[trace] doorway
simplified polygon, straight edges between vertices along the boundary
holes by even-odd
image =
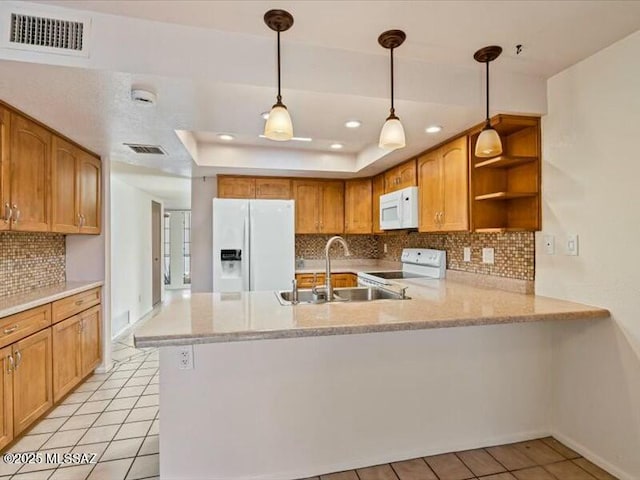
[[[163,282],[162,275],[162,271],[160,259],[161,255],[162,220],[162,209],[160,203],[152,201],[152,270],[152,304],[155,305],[161,301],[161,291]]]

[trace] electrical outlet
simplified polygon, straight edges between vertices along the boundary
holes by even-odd
[[[483,248],[482,251],[482,262],[488,264],[494,264],[495,257],[494,254],[494,248]]]
[[[471,262],[471,248],[469,247],[464,247],[463,252],[463,261],[466,262]]]
[[[189,370],[193,369],[193,345],[185,345],[187,346],[182,346],[178,348],[177,354],[178,358],[178,369]]]
[[[543,245],[545,254],[550,255],[554,255],[555,253],[555,239],[554,235],[548,235],[548,234],[543,236]]]
[[[576,256],[579,254],[578,251],[578,235],[576,234],[569,234],[568,236],[567,234],[566,249],[566,255]]]
[[[384,243],[383,246],[383,250],[385,254],[388,253],[388,248],[387,243]]]

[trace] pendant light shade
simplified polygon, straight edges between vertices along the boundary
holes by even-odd
[[[474,55],[475,60],[486,65],[486,116],[485,125],[476,142],[475,151],[475,156],[481,158],[487,158],[494,157],[501,154],[503,150],[501,140],[498,132],[491,127],[489,119],[489,63],[497,58],[502,53],[502,48],[498,46],[488,46],[477,51]]]
[[[272,140],[281,141],[285,141],[290,140],[293,136],[293,127],[290,115],[286,107],[282,104],[275,104],[271,110],[265,125],[264,136]]]
[[[381,131],[379,141],[379,147],[388,150],[393,150],[405,147],[405,136],[404,129],[400,121],[397,117],[393,118],[389,117],[384,124]]]
[[[269,139],[277,141],[285,141],[290,140],[293,136],[293,127],[291,118],[286,106],[282,103],[281,90],[281,71],[280,48],[280,33],[289,29],[293,24],[293,18],[291,14],[283,10],[268,10],[264,16],[264,20],[268,27],[277,32],[277,65],[278,91],[276,104],[274,104],[265,123],[264,136]]]
[[[393,53],[394,49],[401,45],[406,38],[406,34],[400,30],[389,30],[381,34],[377,40],[382,47],[390,50],[391,91],[391,103],[390,114],[382,128],[379,140],[379,147],[388,150],[395,150],[406,146],[404,129],[399,119],[395,114],[394,103],[394,74]]]

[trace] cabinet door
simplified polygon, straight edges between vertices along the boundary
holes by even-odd
[[[253,199],[256,198],[255,178],[246,177],[218,177],[217,194],[217,198]]]
[[[465,231],[469,230],[468,179],[468,162],[467,141],[466,137],[462,137],[446,145],[440,149],[441,153],[443,192],[443,213],[441,217],[440,228],[445,231]]]
[[[94,157],[83,151],[80,151],[78,168],[79,200],[79,212],[81,216],[79,229],[80,233],[89,234],[99,234],[101,230],[101,162],[99,158]]]
[[[10,201],[10,163],[9,152],[10,114],[8,110],[0,106],[0,203],[0,231],[10,229],[9,215]]]
[[[82,378],[81,357],[81,350],[80,346],[81,336],[81,323],[80,316],[75,316],[58,323],[52,327],[53,369],[53,395],[54,401],[58,401],[67,393],[80,382]]]
[[[293,197],[295,201],[295,234],[307,234],[318,233],[320,223],[319,219],[320,215],[319,201],[320,191],[319,182],[311,181],[293,181]]]
[[[310,273],[308,274],[296,274],[296,279],[298,284],[298,288],[307,288],[305,289],[311,288],[316,285],[320,285],[324,284],[325,280],[325,273]]]
[[[416,159],[412,159],[402,164],[397,167],[398,187],[397,189],[401,189],[412,186],[416,186],[417,184],[416,163]]]
[[[291,180],[280,178],[257,178],[255,181],[255,198],[260,199],[291,199]]]
[[[12,353],[11,346],[0,350],[0,449],[7,445],[13,438],[13,389],[12,370],[11,363],[9,359]]]
[[[384,176],[382,174],[372,178],[372,229],[373,233],[381,233],[384,231],[380,229],[380,195],[384,194]]]
[[[351,233],[355,234],[372,233],[372,183],[370,178],[366,179],[346,180],[345,185],[345,233]]]
[[[16,435],[22,432],[53,405],[52,382],[52,339],[51,328],[47,328],[18,342],[13,345],[13,356],[15,360],[15,368],[13,373],[14,403],[14,434]]]
[[[418,164],[419,200],[419,231],[424,232],[439,231],[439,216],[442,209],[441,173],[440,168],[440,150],[435,150],[424,155],[419,158]]]
[[[341,180],[336,182],[321,182],[321,198],[320,233],[337,234],[344,232],[344,184]]]
[[[10,193],[12,209],[14,207],[12,226],[12,230],[45,232],[50,230],[50,177],[51,135],[48,130],[15,113],[11,115],[11,151],[10,155],[11,183]]]
[[[62,233],[75,233],[79,232],[80,214],[78,202],[78,173],[77,168],[79,160],[77,147],[54,135],[52,140],[53,150],[51,162],[52,200],[52,231]]]
[[[100,312],[101,306],[98,305],[80,314],[81,320],[81,358],[82,366],[81,368],[83,377],[87,375],[99,365],[101,361],[101,314]]]
[[[398,167],[394,167],[384,173],[384,192],[389,193],[399,189],[399,183],[400,179],[399,176]]]

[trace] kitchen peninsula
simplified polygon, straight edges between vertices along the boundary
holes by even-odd
[[[607,310],[554,299],[475,287],[447,280],[435,280],[429,285],[414,285],[406,279],[411,299],[353,303],[281,306],[273,292],[201,293],[175,298],[135,334],[137,347],[160,346],[160,401],[167,416],[160,416],[162,479],[293,479],[426,455],[533,438],[548,435],[553,365],[551,354],[553,327],[565,321],[580,321],[586,329],[610,316]],[[193,370],[178,369],[178,354],[184,345],[193,345]]]

